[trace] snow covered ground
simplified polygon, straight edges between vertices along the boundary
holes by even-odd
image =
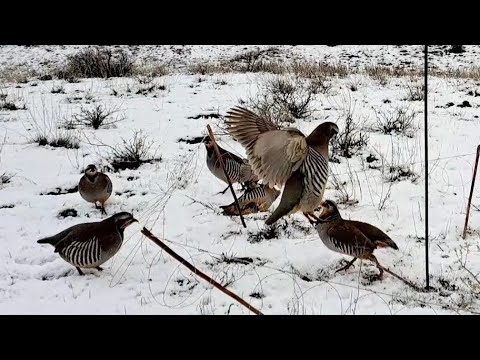
[[[480,128],[476,110],[480,103],[475,96],[476,81],[432,77],[429,82],[430,262],[432,292],[418,292],[387,273],[381,281],[373,279],[378,270],[366,261],[345,272],[334,273],[347,257],[328,250],[301,213],[279,220],[275,237],[261,235],[268,212],[245,216],[247,226],[244,230],[239,219],[222,216],[219,206],[232,203],[232,194],[214,195],[226,187],[206,169],[204,145],[191,140],[206,135],[206,125],[211,124],[222,147],[244,157],[246,151],[222,130],[222,115],[242,100],[258,99],[268,82],[277,78],[293,81],[291,77],[257,72],[236,72],[194,73],[191,64],[222,63],[256,47],[233,46],[145,46],[123,47],[136,58],[137,65],[161,62],[169,67],[169,74],[152,79],[137,76],[106,79],[82,79],[78,82],[38,79],[67,61],[67,55],[77,53],[83,46],[0,46],[0,73],[26,70],[31,78],[26,82],[3,81],[0,90],[0,104],[14,104],[16,108],[0,106],[0,175],[5,174],[0,190],[0,314],[250,314],[248,310],[188,271],[139,232],[144,225],[182,256],[266,314],[444,314],[480,311],[479,288],[472,275],[480,272],[478,240],[480,195],[475,194],[470,221],[471,233],[465,242],[461,237],[476,145],[480,142]],[[348,158],[335,154],[325,198],[336,200],[344,218],[363,220],[382,228],[397,243],[399,250],[386,249],[375,251],[381,264],[420,286],[425,286],[424,103],[421,98],[423,78],[416,76],[393,77],[361,72],[365,66],[422,70],[424,54],[421,46],[287,46],[274,46],[271,59],[286,62],[296,60],[317,61],[348,66],[349,75],[324,78],[311,103],[312,114],[292,124],[307,134],[323,121],[335,121],[342,130],[350,117],[367,141]],[[83,201],[75,188],[86,165],[92,163],[105,170],[113,182],[114,194],[105,205],[108,214],[130,210],[141,222],[126,229],[126,241],[117,255],[105,265],[104,272],[89,271],[81,278],[73,267],[61,259],[50,247],[35,242],[75,224],[104,218],[94,206]],[[150,145],[147,157],[157,160],[134,169],[113,171],[110,160],[112,149],[131,139],[137,131]],[[82,111],[99,105],[116,111],[110,118],[119,122],[97,129],[71,123]],[[469,65],[479,49],[467,45],[465,55],[431,54],[437,68],[455,68],[456,64]],[[32,140],[40,135],[53,138],[63,135],[78,139],[78,148],[42,146]],[[411,123],[403,134],[378,132],[378,125],[390,119]],[[238,258],[248,258],[248,263],[239,263]],[[313,82],[307,78],[297,85]]]

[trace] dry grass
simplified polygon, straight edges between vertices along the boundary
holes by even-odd
[[[398,134],[410,137],[414,137],[415,132],[418,128],[418,127],[415,121],[417,115],[415,111],[411,110],[409,106],[407,105],[403,106],[392,107],[390,110],[380,110],[375,112],[376,116],[376,123],[373,130],[387,135],[394,134]]]
[[[0,80],[11,83],[27,83],[38,74],[35,71],[29,68],[22,66],[14,66],[10,67],[7,67],[0,70]]]
[[[466,68],[444,69],[429,69],[429,76],[433,76],[448,79],[465,79],[477,81],[480,81],[480,66],[473,66]]]
[[[417,81],[414,79],[409,79],[411,80],[407,82],[406,86],[407,92],[405,100],[412,101],[423,101],[425,98],[425,86],[424,81]]]
[[[154,63],[143,63],[145,64],[138,65],[134,65],[132,71],[132,75],[137,76],[156,77],[160,77],[168,75],[171,71],[168,66],[164,64]]]
[[[68,130],[61,126],[65,121],[66,116],[59,105],[51,103],[47,104],[43,97],[39,106],[33,102],[28,110],[29,117],[24,125],[28,132],[26,137],[32,142],[42,146],[62,147],[70,149],[79,149],[79,137],[77,131]]]
[[[39,135],[32,140],[40,146],[42,146],[61,147],[68,149],[79,149],[79,141],[77,136],[72,133],[65,130],[66,131],[57,132],[53,133],[48,136],[43,135]]]
[[[97,46],[90,47],[75,54],[68,56],[66,64],[55,71],[55,75],[60,79],[79,78],[99,78],[122,77],[133,75],[133,67],[134,58],[129,54],[122,50],[117,50],[113,51],[104,47]]]
[[[281,56],[281,52],[277,47],[273,46],[265,49],[256,49],[247,51],[234,56],[228,61],[225,63],[229,64],[233,71],[244,72],[263,72],[277,74],[281,74],[285,73],[285,67],[280,59],[272,60],[272,58]]]
[[[342,176],[336,175],[333,171],[329,180],[335,190],[335,199],[337,204],[346,206],[348,207],[357,205],[359,203],[359,199],[361,199],[362,193],[361,183],[356,172],[351,168],[350,164],[346,163],[348,164],[348,172]]]
[[[202,75],[228,73],[233,71],[232,67],[222,63],[197,63],[199,64],[195,64],[188,66],[187,71],[191,74],[198,74]]]
[[[154,140],[148,140],[148,136],[143,134],[140,130],[134,133],[132,138],[128,140],[122,139],[122,144],[117,145],[114,147],[110,147],[111,151],[110,153],[111,165],[115,170],[136,169],[143,164],[161,161],[161,158],[151,154],[151,149],[154,144]]]
[[[332,151],[334,156],[339,156],[349,158],[358,153],[368,145],[369,138],[366,133],[362,131],[365,122],[360,120],[355,113],[356,102],[352,100],[351,96],[348,92],[346,95],[341,96],[338,113],[339,113],[339,118],[344,119],[345,125],[340,127],[340,131],[332,142]]]
[[[418,69],[413,69],[401,67],[386,66],[380,65],[374,65],[372,66],[366,66],[364,70],[365,73],[372,78],[379,81],[385,78],[411,77],[424,77],[424,70],[420,68]]]
[[[338,62],[336,63],[320,63],[304,61],[294,61],[289,67],[292,73],[298,76],[310,79],[324,79],[332,77],[338,77],[342,78],[354,72],[354,70],[349,68],[345,65]]]
[[[125,117],[123,114],[119,114],[120,108],[107,106],[108,105],[96,104],[93,108],[89,109],[84,107],[83,106],[78,114],[73,115],[73,120],[68,122],[67,127],[73,128],[77,125],[81,125],[85,126],[90,127],[96,130],[102,127],[109,127],[114,124],[125,119]]]
[[[293,123],[297,119],[305,119],[312,115],[313,111],[311,105],[318,91],[312,83],[297,77],[287,76],[289,77],[276,77],[268,79],[259,85],[259,91],[257,95],[249,99],[249,105],[258,113],[276,123]]]
[[[424,72],[422,68],[414,69],[399,67],[390,67],[379,65],[368,66],[364,68],[351,68],[346,65],[339,62],[319,62],[295,60],[287,61],[279,59],[268,58],[265,52],[254,50],[237,56],[231,59],[226,61],[196,64],[189,66],[187,71],[191,74],[198,74],[205,75],[223,73],[239,72],[243,73],[250,72],[261,72],[279,75],[281,74],[294,76],[310,80],[317,85],[318,92],[327,93],[331,86],[328,79],[335,78],[344,78],[349,75],[356,74],[365,74],[381,84],[386,86],[391,78],[407,77],[413,79],[423,77]],[[353,86],[352,91],[356,90],[358,86]]]

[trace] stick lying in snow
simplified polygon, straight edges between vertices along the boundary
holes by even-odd
[[[420,292],[424,292],[425,290],[416,285],[412,282],[408,280],[407,280],[400,276],[396,274],[387,268],[382,266],[382,265],[377,264],[381,269],[395,277],[414,289]]]
[[[229,187],[232,193],[241,221],[244,228],[246,228],[246,224],[244,220],[238,200],[234,191],[228,174],[225,168],[222,157],[219,150],[215,139],[213,133],[209,124],[207,124],[207,129],[213,145],[221,166],[228,182]]]
[[[262,315],[264,314],[249,304],[244,300],[237,295],[233,293],[217,282],[196,268],[191,264],[176,253],[144,227],[141,232],[147,237],[164,250],[183,265],[187,267],[191,271],[211,284],[224,293],[228,295],[234,299],[254,313],[258,315]]]
[[[465,239],[467,230],[468,221],[473,193],[474,185],[477,171],[478,163],[480,155],[480,145],[478,145],[477,150],[476,158],[473,175],[470,193],[466,212],[466,216],[463,234],[463,239]]]

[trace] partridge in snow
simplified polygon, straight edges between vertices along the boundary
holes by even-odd
[[[125,228],[137,220],[129,212],[121,212],[101,221],[78,224],[71,227],[53,236],[38,240],[37,243],[42,244],[49,244],[55,247],[54,252],[58,253],[67,262],[76,267],[80,275],[84,275],[80,268],[94,268],[102,270],[100,266],[116,254],[120,248],[123,242]]]
[[[243,159],[217,145],[223,161],[224,166],[232,184],[236,183],[240,183],[243,188],[248,188],[258,181],[258,178],[252,173],[251,168],[246,159]],[[203,141],[207,151],[207,157],[206,162],[208,168],[213,175],[228,184],[228,182],[219,160],[212,141],[210,137],[207,135]],[[224,194],[228,189],[228,185],[227,188],[220,193]]]
[[[80,179],[78,187],[81,197],[88,202],[94,203],[97,209],[98,208],[97,201],[101,204],[100,208],[102,213],[106,214],[104,204],[111,195],[112,191],[112,183],[109,177],[105,174],[98,171],[95,165],[91,164],[86,167],[84,175]]]
[[[354,257],[347,265],[336,271],[348,270],[358,258],[373,261],[376,265],[380,272],[379,277],[381,278],[384,271],[373,253],[376,248],[384,248],[389,247],[398,250],[396,243],[387,235],[375,226],[363,222],[350,220],[344,220],[341,216],[335,202],[331,200],[326,200],[321,204],[322,212],[319,217],[318,221],[312,223],[317,231],[320,238],[327,248],[333,251]]]
[[[319,125],[307,136],[297,129],[292,127],[284,128],[279,127],[269,120],[261,117],[249,110],[240,107],[236,107],[229,111],[226,117],[226,122],[230,135],[246,149],[247,156],[253,172],[263,183],[271,187],[284,185],[282,197],[279,205],[265,222],[269,226],[282,217],[300,211],[311,221],[317,219],[313,212],[321,204],[329,172],[328,157],[329,140],[339,132],[338,126],[331,122],[325,122]]]

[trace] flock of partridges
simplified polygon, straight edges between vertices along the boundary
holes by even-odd
[[[322,122],[307,136],[294,127],[285,128],[242,107],[234,107],[226,114],[225,121],[229,134],[245,148],[247,159],[243,159],[219,147],[225,169],[232,183],[240,183],[244,192],[238,199],[242,215],[267,211],[280,194],[279,188],[283,188],[280,203],[265,221],[266,226],[271,226],[281,218],[300,211],[315,228],[327,249],[353,257],[349,263],[336,271],[347,270],[358,259],[370,260],[376,264],[382,278],[383,270],[373,253],[376,248],[383,247],[399,249],[392,239],[377,227],[363,222],[343,219],[334,201],[323,198],[329,172],[329,144],[331,139],[339,133],[339,127],[333,122]],[[125,228],[137,220],[129,212],[119,212],[101,221],[73,225],[58,234],[36,241],[52,245],[62,258],[73,266],[83,275],[82,268],[94,268],[102,270],[100,266],[117,253],[123,242]],[[112,194],[112,182],[106,174],[99,172],[94,165],[88,165],[79,182],[79,193],[83,199],[94,204],[106,215],[104,204]],[[206,163],[208,168],[213,175],[227,183],[226,177],[211,139],[207,136],[203,141],[207,152]],[[226,215],[239,215],[235,205],[221,206]],[[314,212],[320,208],[321,212],[318,217]]]

